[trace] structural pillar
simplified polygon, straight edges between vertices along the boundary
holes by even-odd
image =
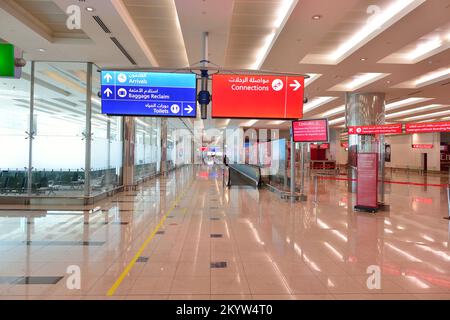
[[[123,184],[126,188],[134,184],[134,178],[135,146],[135,121],[133,117],[123,117],[123,128],[124,146],[123,151],[124,149],[123,156]]]
[[[385,124],[385,93],[346,93],[346,127],[355,126],[381,125]],[[379,195],[378,199],[382,204],[384,201],[384,161],[385,160],[384,135],[349,135],[348,139],[349,143],[348,156],[349,169],[348,173],[349,183],[349,192],[356,192],[356,183],[351,179],[356,179],[357,175],[357,170],[355,160],[357,161],[357,154],[367,152],[377,152],[379,155],[379,166],[378,170],[379,174],[379,187],[378,191]]]

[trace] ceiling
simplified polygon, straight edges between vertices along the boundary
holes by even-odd
[[[422,116],[416,120],[445,119],[450,116],[450,0],[182,0],[119,0],[101,1],[87,0],[2,0],[0,4],[0,37],[22,48],[27,60],[78,61],[91,61],[102,67],[159,67],[175,69],[197,64],[203,59],[202,34],[208,32],[208,59],[213,64],[232,69],[259,69],[277,72],[304,73],[314,75],[306,87],[306,95],[310,101],[305,105],[305,118],[327,116],[333,126],[343,126],[345,92],[386,92],[388,122],[402,121],[415,116]],[[241,126],[276,128],[287,128],[290,122],[211,119],[204,122],[204,126],[218,128]],[[79,5],[81,29],[70,30],[65,27],[66,12],[70,5]]]

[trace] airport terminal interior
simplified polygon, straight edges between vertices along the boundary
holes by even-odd
[[[450,0],[79,0],[0,0],[0,300],[446,300],[450,300]]]

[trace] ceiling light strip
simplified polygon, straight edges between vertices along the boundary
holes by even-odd
[[[265,39],[264,44],[259,50],[255,62],[251,65],[250,69],[259,70],[262,66],[264,62],[272,48],[276,40],[283,29],[288,19],[293,11],[299,0],[283,0],[281,5],[278,10],[277,17],[273,25],[273,29],[270,34],[269,33]]]
[[[325,104],[334,100],[339,99],[336,97],[324,96],[326,97],[318,97],[313,99],[305,104],[304,103],[304,107],[303,112],[306,113],[311,111]]]
[[[392,25],[397,21],[426,1],[424,0],[398,0],[383,10],[379,10],[379,12],[373,12],[369,11],[370,7],[368,7],[367,13],[370,14],[364,27],[357,32],[328,56],[329,60],[339,62],[346,58]]]

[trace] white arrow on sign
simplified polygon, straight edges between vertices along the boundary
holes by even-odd
[[[184,108],[184,111],[187,111],[187,113],[191,113],[194,109],[193,110],[192,106],[188,105],[188,106]]]
[[[104,92],[104,94],[106,94],[109,99],[110,95],[113,93],[108,87]]]
[[[108,83],[112,80],[113,76],[112,78],[111,74],[107,73],[104,77],[104,78]]]
[[[301,84],[297,81],[299,80],[294,80],[294,84],[290,84],[290,87],[295,87],[293,91],[297,91],[301,86]]]

